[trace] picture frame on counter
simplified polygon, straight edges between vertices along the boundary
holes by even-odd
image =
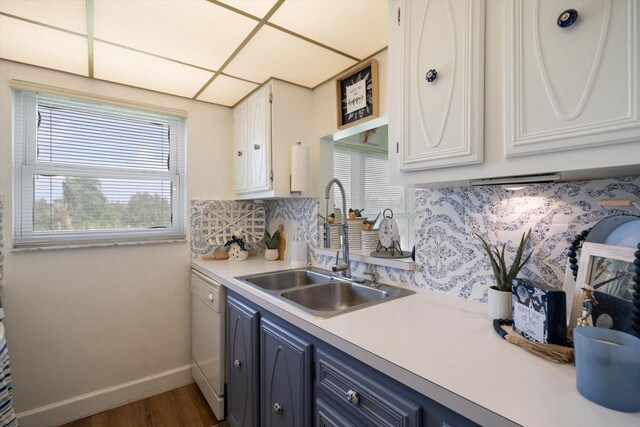
[[[336,80],[337,124],[338,129],[343,129],[361,123],[379,116],[379,97],[378,64],[377,60],[371,59],[339,76]]]
[[[568,331],[572,332],[578,323],[578,319],[583,315],[583,303],[585,299],[584,289],[588,289],[593,299],[598,303],[592,302],[593,312],[589,313],[589,321],[596,326],[630,332],[633,302],[633,274],[636,248],[610,245],[597,243],[585,242],[581,250],[577,279],[573,285],[570,281],[565,281],[564,291],[566,292],[568,314],[569,312]]]

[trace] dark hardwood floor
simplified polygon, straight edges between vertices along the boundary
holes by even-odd
[[[208,404],[195,383],[157,395],[66,424],[60,427],[175,427],[179,426],[190,427],[210,427],[220,423],[216,419]]]

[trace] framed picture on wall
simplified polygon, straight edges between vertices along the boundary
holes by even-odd
[[[337,107],[337,120],[338,130],[378,117],[379,113],[378,74],[378,63],[374,58],[350,70],[336,79]]]

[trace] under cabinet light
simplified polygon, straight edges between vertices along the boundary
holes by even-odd
[[[505,185],[501,186],[506,190],[511,191],[517,191],[522,190],[528,187],[527,183],[522,185]]]
[[[485,179],[469,180],[469,186],[487,186],[500,185],[504,187],[505,189],[513,191],[519,190],[525,188],[527,184],[554,183],[560,180],[560,174],[549,174],[545,175],[538,175],[522,176],[498,178]]]

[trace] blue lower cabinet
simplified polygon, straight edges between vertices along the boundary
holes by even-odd
[[[281,426],[302,427],[311,426],[312,398],[312,389],[311,385],[312,373],[311,367],[312,349],[311,343],[271,320],[263,318],[261,322],[260,343],[261,350],[260,375],[261,425],[268,427]]]
[[[469,427],[478,425],[444,406],[407,387],[377,370],[346,354],[234,294],[230,292],[227,301],[227,420],[233,427],[273,427],[277,426],[306,427],[375,427],[379,426],[392,427]]]
[[[259,347],[259,322],[260,314],[256,309],[230,295],[227,300],[227,421],[234,427],[256,427],[260,425],[259,414],[258,383]]]

